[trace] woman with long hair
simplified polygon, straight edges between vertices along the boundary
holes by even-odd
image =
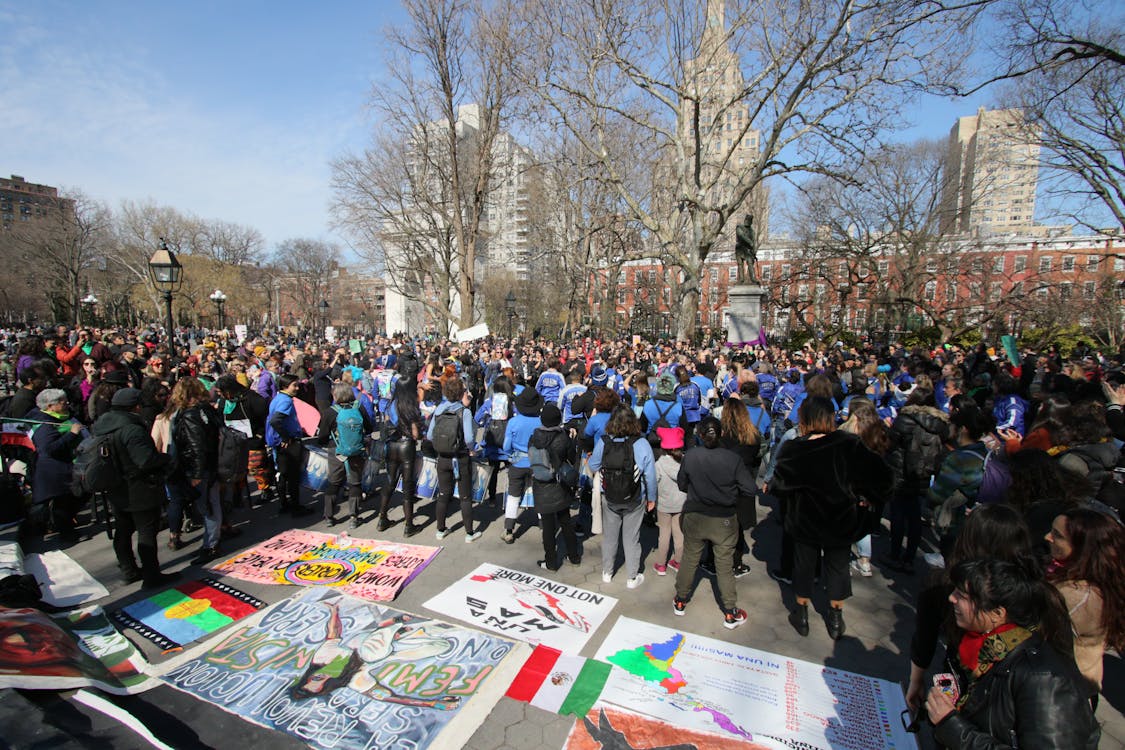
[[[215,559],[223,523],[222,507],[216,489],[220,417],[211,405],[208,392],[199,380],[189,376],[178,380],[172,390],[165,413],[169,417],[171,443],[175,446],[176,468],[172,478],[178,482],[203,519],[204,529],[201,549],[192,563],[203,564]]]
[[[793,584],[797,605],[790,613],[789,622],[802,637],[809,633],[808,605],[811,600],[815,567],[823,553],[821,583],[827,587],[830,605],[826,617],[827,630],[831,638],[838,639],[844,635],[843,602],[852,594],[848,571],[850,546],[866,533],[866,514],[859,507],[859,499],[885,497],[891,490],[893,482],[891,471],[882,458],[869,450],[855,435],[836,430],[834,403],[826,398],[814,396],[803,401],[799,414],[800,437],[788,441],[781,452],[770,488],[784,506],[784,525],[794,541]]]
[[[1075,507],[1055,518],[1046,539],[1051,548],[1052,562],[1048,569],[1048,579],[1059,591],[1067,605],[1075,638],[1075,660],[1084,677],[1100,692],[1102,686],[1103,656],[1108,647],[1121,653],[1125,647],[1125,530],[1120,523],[1106,514],[1087,508]]]
[[[746,406],[740,398],[730,397],[725,401],[721,417],[721,433],[720,443],[726,448],[738,454],[755,484],[752,492],[738,494],[736,501],[736,515],[738,529],[733,561],[733,576],[739,578],[749,573],[751,568],[744,563],[744,556],[751,550],[745,539],[745,531],[757,525],[757,503],[756,480],[761,463],[763,437],[751,420]]]
[[[885,460],[889,458],[893,443],[890,430],[879,416],[873,403],[861,397],[852,401],[848,419],[841,425],[840,430],[857,435],[862,443],[871,451]],[[873,574],[870,562],[872,551],[872,541],[871,534],[867,534],[855,544],[857,560],[853,561],[851,567],[863,577],[869,577]],[[865,498],[864,502],[873,503],[872,511],[877,519],[882,517],[882,508],[888,498]]]
[[[1092,690],[1074,665],[1072,637],[1065,606],[1057,590],[1043,579],[1032,562],[1027,564],[989,558],[963,561],[952,568],[950,576],[954,589],[950,596],[957,635],[950,652],[959,690],[951,694],[952,685],[931,687],[925,703],[937,743],[950,748],[1008,747],[1041,750],[1096,749],[1101,733],[1090,702]]]
[[[496,502],[496,491],[499,474],[507,465],[510,457],[503,449],[505,433],[509,419],[513,416],[514,393],[510,379],[506,375],[500,374],[494,379],[488,390],[488,394],[474,416],[474,422],[483,429],[483,456],[488,462],[491,469],[486,498],[491,502]]]
[[[69,387],[70,395],[74,413],[82,417],[88,415],[88,405],[92,394],[101,379],[100,369],[96,360],[89,357],[83,357],[81,364],[81,373],[73,378]]]
[[[423,419],[418,405],[416,384],[402,380],[397,385],[394,398],[386,417],[393,428],[386,444],[387,458],[386,468],[387,478],[382,490],[376,529],[381,532],[389,528],[388,511],[391,496],[400,477],[402,481],[402,489],[404,520],[404,536],[411,537],[420,531],[413,523],[413,516],[416,486],[415,466],[418,442],[424,434]]]

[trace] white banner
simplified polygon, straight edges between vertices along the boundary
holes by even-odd
[[[916,741],[904,728],[899,715],[907,708],[901,688],[895,683],[679,631],[620,616],[594,658],[622,668],[613,670],[600,696],[600,701],[671,724],[753,742],[821,750],[917,750]]]
[[[474,625],[478,628],[537,645],[542,644],[566,653],[577,654],[616,606],[617,599],[556,581],[487,563],[483,563],[466,577],[456,582],[423,605],[429,609]]]
[[[455,335],[456,340],[460,343],[468,342],[487,337],[489,334],[489,329],[487,325],[482,323],[468,328],[457,331]]]

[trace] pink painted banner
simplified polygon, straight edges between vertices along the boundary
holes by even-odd
[[[403,544],[295,529],[286,531],[211,568],[216,571],[247,581],[266,584],[281,584],[338,588],[347,594],[374,601],[391,601],[440,551],[440,547]]]

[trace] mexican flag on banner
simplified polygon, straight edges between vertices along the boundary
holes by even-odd
[[[531,654],[507,691],[507,697],[526,702],[545,710],[560,714],[572,714],[578,717],[584,717],[599,697],[612,668],[610,664],[577,656],[563,655],[560,651],[540,644]]]

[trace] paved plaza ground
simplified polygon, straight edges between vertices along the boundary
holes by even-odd
[[[626,590],[626,575],[620,570],[609,585],[601,582],[600,538],[585,539],[582,563],[550,575],[535,567],[542,554],[538,527],[525,527],[514,545],[501,543],[501,510],[488,506],[477,510],[485,535],[474,544],[465,544],[459,521],[444,542],[435,541],[430,503],[420,505],[426,529],[409,542],[446,548],[390,605],[405,611],[431,615],[421,604],[484,561],[542,575],[618,598],[618,607],[585,647],[583,656],[593,656],[617,616],[622,615],[713,638],[905,684],[909,670],[908,651],[913,625],[913,598],[920,578],[877,569],[872,578],[853,577],[854,594],[845,607],[847,635],[837,643],[830,640],[818,615],[807,638],[800,638],[784,619],[793,600],[790,590],[767,577],[767,561],[776,561],[780,531],[767,502],[760,510],[761,524],[753,531],[752,572],[737,581],[738,603],[749,612],[749,622],[734,631],[723,628],[711,579],[703,576],[685,618],[672,616],[673,576],[657,577],[651,568],[651,552],[655,545],[655,529],[645,528],[642,538],[646,556],[646,580],[638,590]],[[150,746],[116,727],[111,721],[57,694],[0,691],[0,743],[20,748],[100,747],[141,748]],[[177,748],[263,746],[279,749],[303,747],[295,739],[258,727],[163,685],[140,696],[114,700],[144,721]],[[503,697],[465,747],[475,750],[536,750],[562,747],[573,721]],[[138,584],[121,585],[110,544],[100,526],[87,526],[83,540],[66,551],[111,590],[102,605],[111,610],[143,596]],[[1125,748],[1125,667],[1118,656],[1106,659],[1106,683],[1097,718],[1103,723],[1102,749]],[[278,517],[274,504],[235,511],[243,535],[223,545],[223,555],[232,554],[294,525],[288,516]],[[167,533],[162,531],[160,555],[165,570],[180,571],[189,578],[202,577],[203,569],[189,564],[197,549],[198,532],[185,536],[190,545],[177,553],[166,549]],[[367,520],[353,536],[403,541],[401,522],[386,532],[376,533],[370,501],[364,515]],[[292,588],[238,582],[236,586],[270,603],[294,593]],[[165,659],[148,640],[133,638],[153,663]],[[327,531],[318,514],[297,519],[302,528]],[[27,549],[31,552],[57,548],[53,536]],[[822,596],[813,602],[820,612],[828,605]],[[535,515],[527,510],[520,520],[531,524]],[[396,506],[390,518],[401,521],[401,511]],[[342,532],[347,526],[338,524],[331,532]],[[920,746],[933,747],[927,735]],[[876,555],[883,540],[876,539]]]

